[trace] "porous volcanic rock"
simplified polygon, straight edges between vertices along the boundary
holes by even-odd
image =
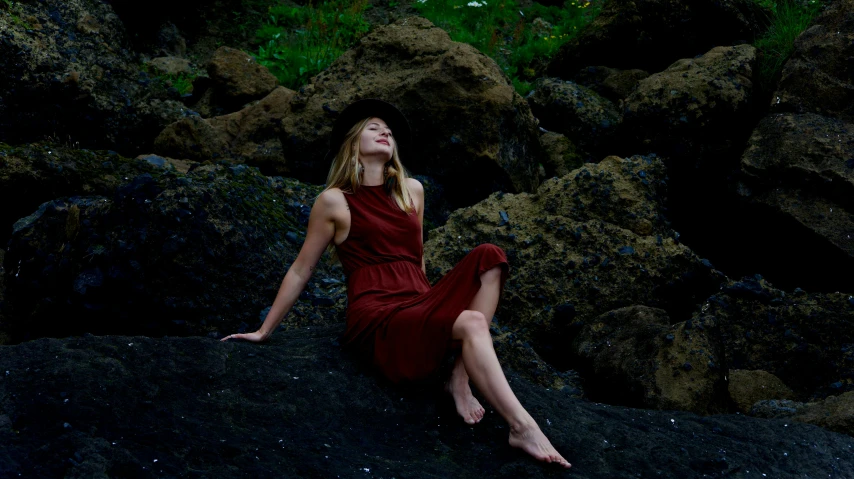
[[[805,403],[786,400],[777,401],[773,400],[760,401],[756,403],[749,413],[753,416],[767,418],[786,419],[815,425],[830,430],[854,436],[854,390],[837,396],[830,396],[822,400]]]
[[[756,59],[756,49],[748,44],[731,47],[715,47],[699,58],[680,59],[665,70],[640,81],[632,94],[628,96],[623,104],[623,121],[620,133],[623,140],[635,146],[632,151],[653,151],[668,157],[693,158],[699,155],[716,161],[734,146],[740,146],[750,133],[752,118],[750,114],[754,105],[753,88]]]
[[[413,131],[414,143],[408,151],[401,151],[402,162],[413,172],[430,176],[443,185],[450,203],[456,206],[472,204],[499,190],[509,192],[532,191],[539,183],[537,164],[541,161],[537,124],[525,100],[520,97],[496,63],[469,45],[452,41],[446,32],[422,18],[410,17],[377,29],[340,57],[326,70],[313,79],[313,83],[300,89],[283,124],[282,144],[285,152],[285,159],[273,173],[318,183],[324,182],[330,164],[325,159],[331,127],[339,112],[356,99],[379,98],[395,104],[407,117]]]
[[[595,91],[602,96],[616,103],[624,99],[631,94],[639,81],[649,76],[648,72],[638,69],[621,70],[604,66],[590,66],[580,70],[573,78],[577,82]]]
[[[446,225],[433,231],[425,249],[428,277],[434,279],[448,270],[479,243],[493,243],[504,249],[510,262],[510,276],[505,287],[498,313],[500,321],[528,340],[543,357],[561,367],[569,367],[568,336],[576,326],[614,309],[639,304],[665,309],[673,317],[687,317],[695,304],[717,289],[722,276],[678,241],[662,215],[665,168],[658,158],[637,156],[627,159],[608,157],[598,164],[587,164],[563,177],[548,180],[533,194],[495,194],[474,206],[455,211]]]
[[[608,312],[585,324],[572,344],[573,353],[580,357],[586,391],[591,399],[602,402],[654,409],[691,411],[700,414],[726,412],[728,404],[724,369],[721,359],[721,346],[714,322],[702,319],[688,321],[671,326],[670,319],[664,310],[642,306],[632,306]]]
[[[0,245],[4,245],[11,235],[13,222],[32,213],[42,203],[64,196],[89,195],[111,195],[120,184],[143,173],[157,174],[169,165],[125,158],[113,152],[82,150],[58,144],[34,144],[15,147],[0,145],[0,202],[4,205],[0,212]]]
[[[827,7],[795,41],[793,51],[783,68],[782,74],[772,101],[772,112],[816,113],[841,120],[847,123],[854,123],[854,66],[851,61],[854,51],[854,6],[849,2],[828,2]]]
[[[159,57],[151,59],[147,64],[157,73],[171,75],[188,74],[192,72],[192,67],[188,59],[172,56],[167,56],[165,57]]]
[[[757,370],[745,370],[733,369],[728,372],[728,390],[731,398],[740,412],[749,413],[754,404],[760,401],[777,399],[784,400],[790,400],[794,398],[794,393],[779,378],[765,371]]]
[[[124,27],[107,2],[92,0],[51,0],[43,2],[9,2],[9,13],[0,17],[0,142],[18,144],[44,140],[48,136],[62,141],[79,142],[83,147],[115,149],[126,154],[135,154],[148,147],[156,134],[166,125],[186,114],[186,110],[164,89],[153,89],[150,76],[139,70],[139,60],[128,48]]]
[[[42,204],[36,212],[16,223],[6,256],[7,311],[4,327],[16,341],[42,336],[125,333],[153,335],[217,335],[257,328],[272,302],[282,278],[300,249],[311,205],[320,189],[294,180],[267,178],[246,166],[202,166],[185,175],[171,171],[155,177],[147,173],[133,178],[109,197],[97,196],[62,198]],[[310,284],[286,321],[291,325],[339,320],[344,298],[343,276],[338,268],[321,261]]]
[[[854,446],[853,438],[805,424],[732,415],[703,417],[677,411],[637,410],[573,400],[563,392],[535,386],[508,370],[510,385],[555,445],[574,465],[569,472],[539,463],[507,445],[508,427],[491,409],[482,422],[473,428],[460,421],[438,383],[416,388],[395,387],[374,378],[335,345],[342,327],[288,330],[273,336],[269,344],[222,343],[206,338],[91,337],[40,340],[0,348],[0,475],[14,477],[19,473],[40,477],[232,477],[357,478],[372,477],[459,478],[579,477],[624,479],[662,475],[680,477],[765,475],[778,478],[854,476],[854,467],[848,458]]]
[[[579,153],[586,162],[597,162],[609,154],[617,153],[614,143],[614,134],[621,120],[619,112],[612,102],[600,96],[594,91],[576,83],[553,78],[541,78],[536,81],[533,91],[526,97],[533,113],[538,119],[542,128],[562,134],[579,147]]]
[[[578,152],[574,143],[565,136],[559,133],[553,132],[545,132],[539,138],[545,154],[544,166],[548,175],[561,177],[566,175],[571,171],[581,166],[584,160]]]
[[[720,328],[728,369],[764,370],[777,377],[793,390],[798,400],[812,400],[854,390],[854,369],[850,366],[854,360],[854,330],[850,327],[854,319],[854,300],[849,294],[833,293],[809,293],[799,290],[789,293],[776,289],[760,276],[727,282],[720,291],[703,303],[694,318],[712,317]]]
[[[612,68],[645,70],[651,72],[659,71],[680,58],[690,58],[701,54],[714,47],[750,42],[764,30],[768,23],[769,13],[752,0],[701,0],[688,2],[683,0],[615,0],[605,3],[600,13],[578,36],[561,47],[549,66],[549,75],[570,79],[579,69],[591,65],[605,65]]]
[[[244,163],[261,168],[266,171],[274,170],[284,157],[280,139],[282,119],[289,114],[294,92],[283,87],[278,87],[260,101],[231,114],[205,119],[198,116],[186,117],[166,127],[155,139],[154,148],[157,153],[165,156],[190,159],[198,161],[224,160],[234,163]]]
[[[276,88],[278,81],[265,67],[259,64],[245,52],[224,46],[215,51],[207,66],[208,74],[216,86],[217,91],[237,103],[242,103],[264,97]]]

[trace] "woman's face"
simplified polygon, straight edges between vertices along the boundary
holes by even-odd
[[[394,139],[391,131],[385,122],[378,118],[371,118],[363,130],[360,137],[360,146],[359,150],[360,156],[386,156],[385,160],[391,159],[394,145]]]

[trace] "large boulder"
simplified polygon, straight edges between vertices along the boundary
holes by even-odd
[[[836,253],[842,262],[835,267],[854,266],[854,246],[850,237],[854,234],[854,150],[854,123],[810,113],[800,114],[778,113],[764,117],[756,128],[741,159],[742,178],[744,186],[739,193],[787,221],[790,229],[789,234],[794,237],[808,235],[820,240],[822,249]]]
[[[617,103],[629,96],[635,88],[640,80],[648,77],[649,73],[643,70],[637,69],[622,70],[603,66],[592,66],[581,69],[574,77],[577,82],[595,91],[602,96],[616,103]]]
[[[631,306],[606,313],[584,325],[572,345],[573,353],[579,356],[585,382],[585,390],[591,399],[612,404],[619,404],[650,409],[683,410],[703,414],[726,412],[728,404],[724,369],[721,356],[721,346],[714,323],[707,321],[687,321],[673,326],[665,311],[643,306]]]
[[[827,7],[795,41],[793,51],[784,66],[777,90],[772,99],[772,112],[816,113],[841,120],[847,123],[854,123],[854,66],[851,61],[854,51],[851,37],[854,33],[854,6],[848,1],[829,2]]]
[[[78,142],[85,147],[108,148],[131,154],[149,146],[157,132],[186,113],[184,106],[165,90],[149,88],[149,75],[139,71],[139,60],[128,48],[128,39],[121,21],[113,12],[109,3],[93,0],[51,0],[43,2],[10,2],[7,7],[10,11],[0,17],[0,142],[25,143],[42,140],[48,136],[72,143]]]
[[[794,398],[794,393],[779,378],[765,371],[732,369],[728,373],[728,389],[731,399],[740,413],[749,413],[754,405],[759,401],[774,400],[790,400]]]
[[[756,49],[748,44],[731,47],[716,47],[699,57],[678,60],[666,69],[639,81],[636,88],[623,102],[623,121],[620,133],[623,140],[633,146],[632,151],[653,151],[668,157],[693,158],[699,156],[719,161],[733,147],[742,145],[752,126],[752,111],[754,104],[754,74],[756,63]]]
[[[144,174],[132,179],[110,196],[67,197],[42,204],[35,213],[16,222],[5,260],[7,291],[5,330],[17,341],[35,337],[115,333],[157,335],[216,335],[257,328],[276,294],[281,279],[300,249],[311,205],[321,189],[291,180],[266,178],[242,164],[234,167],[202,166],[185,175],[171,171],[158,176]],[[316,324],[340,320],[345,294],[341,269],[323,262],[317,268],[314,279],[287,318],[290,325]]]
[[[533,91],[526,97],[533,113],[539,121],[542,128],[562,134],[579,147],[579,155],[587,162],[597,162],[609,154],[616,154],[614,134],[620,123],[620,113],[612,102],[600,96],[592,90],[576,83],[553,78],[541,78],[536,81]]]
[[[243,51],[223,46],[215,51],[207,66],[207,70],[217,95],[221,96],[223,101],[229,104],[243,104],[250,101],[262,98],[274,90],[278,84],[278,81],[267,68],[257,63],[253,58]]]
[[[791,388],[799,400],[812,400],[854,390],[854,370],[851,366],[854,361],[854,331],[851,327],[854,316],[854,300],[849,294],[833,293],[807,293],[800,290],[790,293],[775,289],[761,277],[750,277],[737,281],[730,281],[723,285],[720,292],[708,298],[694,315],[695,319],[710,317],[720,328],[728,369],[761,370],[773,374]]]
[[[614,68],[659,71],[680,58],[690,58],[703,53],[714,47],[750,42],[764,30],[770,15],[753,0],[613,0],[605,3],[599,15],[574,39],[562,46],[549,66],[549,74],[566,79],[572,78],[581,68],[593,65],[604,65]]]
[[[598,164],[587,164],[564,177],[547,180],[535,194],[495,194],[474,206],[456,211],[445,226],[432,231],[425,248],[428,277],[435,279],[446,272],[477,244],[490,242],[504,249],[510,262],[510,276],[505,287],[498,313],[501,322],[529,340],[543,357],[565,367],[569,366],[570,354],[565,344],[575,325],[617,308],[639,304],[665,309],[673,317],[687,317],[695,304],[717,288],[721,275],[674,238],[675,234],[667,225],[662,213],[666,169],[658,158],[637,156],[627,159],[608,157]]]
[[[545,160],[543,164],[547,175],[562,177],[566,175],[571,171],[581,166],[584,162],[584,158],[579,154],[578,149],[575,144],[564,135],[555,132],[547,131],[540,136],[540,141],[544,151]]]
[[[217,342],[206,338],[89,337],[39,340],[0,349],[0,475],[9,478],[20,474],[38,477],[262,477],[325,478],[404,477],[418,479],[441,477],[469,478],[578,477],[625,479],[643,477],[760,476],[779,478],[814,477],[854,477],[854,466],[847,458],[854,446],[852,437],[803,424],[732,415],[704,417],[677,411],[645,411],[572,400],[565,392],[535,386],[508,370],[513,389],[555,445],[574,465],[571,473],[538,462],[507,445],[508,427],[492,409],[474,429],[460,421],[439,383],[417,389],[396,387],[375,379],[335,345],[342,328],[313,328],[278,333],[268,345]]]
[[[751,415],[757,417],[794,420],[799,422],[816,425],[832,431],[854,436],[854,390],[837,396],[831,396],[821,400],[806,403],[787,400],[767,400],[756,403],[750,411]]]
[[[275,170],[282,160],[283,152],[280,136],[282,132],[281,122],[289,114],[294,92],[283,87],[278,87],[260,101],[233,113],[208,119],[197,116],[186,117],[166,127],[156,138],[154,144],[154,151],[162,155],[199,161],[224,160],[235,163],[244,163],[261,168],[265,171]]]
[[[363,38],[308,85],[300,89],[291,106],[291,114],[284,118],[282,140],[284,159],[274,173],[319,183],[324,181],[330,165],[324,158],[332,125],[339,112],[356,99],[379,98],[396,104],[407,117],[413,130],[414,146],[402,154],[403,163],[413,172],[430,176],[443,185],[449,201],[455,206],[472,204],[499,190],[509,192],[532,191],[539,183],[537,164],[541,161],[537,124],[527,105],[495,62],[469,45],[452,41],[446,32],[422,18],[412,17],[378,29]]]
[[[14,222],[36,210],[40,204],[59,197],[81,195],[111,195],[117,187],[129,179],[144,173],[156,175],[174,168],[167,163],[150,158],[146,160],[128,159],[113,152],[82,150],[58,144],[45,143],[11,147],[0,144],[0,204],[5,205],[0,211],[0,245],[4,245],[11,234]]]

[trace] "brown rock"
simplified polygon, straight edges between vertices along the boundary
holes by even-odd
[[[243,51],[227,47],[220,47],[214,53],[207,67],[208,73],[216,88],[218,93],[235,103],[243,103],[264,97],[276,88],[278,81],[268,70]]]
[[[748,136],[751,126],[749,114],[753,106],[753,81],[756,59],[756,49],[749,45],[740,45],[733,47],[717,47],[698,58],[681,59],[662,72],[639,81],[637,87],[624,101],[621,134],[637,147],[667,156],[692,157],[699,155],[716,158]]]
[[[837,118],[848,123],[854,123],[854,69],[851,64],[851,59],[854,54],[854,7],[851,2],[832,2],[795,41],[794,50],[784,67],[777,91],[772,99],[772,110],[779,112],[814,113]]]
[[[412,17],[375,30],[298,92],[290,114],[284,119],[282,140],[285,150],[285,161],[276,172],[314,182],[323,182],[330,166],[324,158],[332,125],[339,112],[356,99],[379,98],[395,104],[407,117],[413,130],[414,148],[401,153],[404,164],[414,173],[431,176],[444,186],[449,201],[456,206],[471,204],[498,190],[510,192],[532,191],[539,182],[537,168],[541,155],[536,122],[524,100],[519,96],[496,63],[469,45],[452,41],[447,33],[424,19]]]
[[[155,141],[155,150],[158,154],[169,157],[189,159],[197,161],[226,160],[238,163],[247,163],[261,168],[267,171],[274,170],[282,163],[282,147],[280,141],[282,119],[289,113],[294,92],[283,87],[277,87],[274,91],[257,103],[234,113],[209,119],[193,116],[187,117],[170,125],[162,131]]]
[[[89,34],[98,33],[100,30],[100,26],[98,20],[92,15],[88,13],[82,15],[79,19],[77,23],[77,29],[81,32],[85,34]]]
[[[192,72],[192,69],[189,60],[183,58],[172,56],[165,57],[157,57],[148,62],[148,65],[157,73],[171,75],[188,74]]]
[[[648,72],[637,69],[623,70],[601,66],[592,66],[581,69],[574,77],[574,80],[583,85],[595,91],[604,97],[616,103],[618,103],[632,93],[636,87],[639,81],[649,76]]]
[[[748,414],[755,403],[762,400],[777,399],[789,400],[794,399],[794,393],[779,378],[765,371],[757,370],[737,370],[729,370],[728,377],[728,388],[730,396],[740,412]]]
[[[587,393],[591,399],[608,403],[655,409],[674,409],[706,414],[725,411],[727,402],[723,370],[718,353],[720,346],[716,333],[714,321],[707,318],[671,326],[669,318],[664,310],[640,306],[630,306],[605,313],[584,326],[572,345],[572,349],[581,359]]]
[[[815,425],[837,432],[854,436],[854,390],[841,395],[829,397],[821,401],[807,403],[792,419],[797,421]]]
[[[614,0],[605,3],[601,12],[576,38],[563,46],[549,65],[549,74],[569,80],[580,68],[590,65],[603,65],[624,69],[636,68],[648,71],[658,71],[680,58],[690,58],[703,53],[714,47],[751,41],[764,30],[770,14],[752,0],[700,0],[688,2],[683,0]]]
[[[541,135],[540,140],[542,146],[545,153],[545,164],[546,171],[549,176],[565,176],[571,171],[581,166],[585,160],[578,154],[575,146],[570,140],[560,133],[551,132],[547,132]]]
[[[655,158],[637,156],[627,159],[608,157],[598,164],[587,164],[563,177],[545,181],[535,194],[495,194],[474,206],[455,211],[444,226],[431,231],[424,248],[428,275],[433,281],[449,269],[479,243],[493,243],[506,251],[510,265],[510,276],[505,286],[498,314],[501,323],[532,344],[544,358],[561,368],[573,365],[567,345],[579,325],[609,311],[634,304],[644,304],[687,315],[694,303],[717,289],[720,278],[686,247],[677,243],[662,214],[661,205],[665,174],[663,163]]]

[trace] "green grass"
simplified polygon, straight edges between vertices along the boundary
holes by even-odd
[[[517,91],[523,95],[530,91],[532,82],[543,74],[548,62],[563,44],[570,40],[597,15],[601,5],[600,0],[567,0],[563,7],[547,6],[535,3],[526,8],[520,8],[514,0],[416,0],[415,7],[421,15],[449,33],[453,40],[468,43],[495,60],[511,80]]]
[[[333,0],[304,6],[277,5],[269,7],[266,23],[256,33],[256,38],[261,44],[255,58],[276,76],[282,85],[295,90],[305,84],[314,76],[326,68],[369,30],[369,25],[363,18],[362,14],[368,6],[367,0]]]
[[[759,78],[760,86],[763,91],[770,91],[773,87],[774,83],[778,80],[784,64],[793,51],[795,39],[808,27],[815,16],[820,12],[822,5],[821,0],[783,0],[779,1],[771,0],[756,0],[759,4],[768,8],[772,13],[771,25],[766,33],[755,42],[755,47],[760,51],[759,62]]]

